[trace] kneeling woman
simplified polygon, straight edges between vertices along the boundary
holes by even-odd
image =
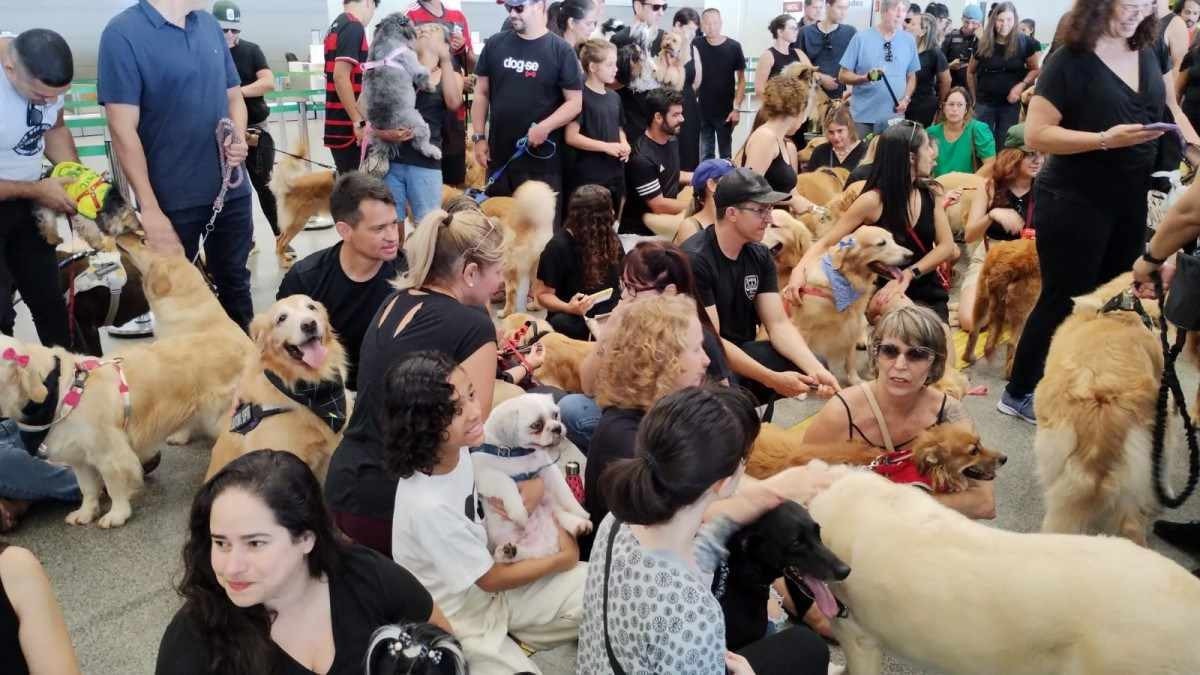
[[[160,644],[155,673],[162,675],[259,675],[263,673],[347,675],[362,673],[363,653],[375,628],[388,623],[429,622],[449,631],[448,622],[421,584],[398,564],[365,547],[344,543],[335,532],[316,477],[294,454],[261,449],[234,460],[205,484],[194,500],[189,519],[188,538],[183,548],[184,575],[178,589],[185,602],[168,626]]]
[[[579,562],[579,550],[572,536],[558,528],[558,554],[514,563],[496,563],[490,553],[468,448],[482,443],[484,415],[471,380],[462,367],[440,352],[419,352],[402,359],[386,373],[386,457],[389,469],[400,477],[396,490],[391,550],[396,561],[412,571],[445,610],[474,675],[502,675],[537,670],[510,635],[540,650],[575,641],[582,612],[582,595],[587,566]],[[539,503],[543,490],[540,477],[520,484],[528,508]]]

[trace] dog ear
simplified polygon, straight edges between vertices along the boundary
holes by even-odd
[[[833,269],[840,271],[844,265],[845,259],[854,248],[855,241],[853,237],[846,237],[837,243],[830,252],[831,260]]]
[[[271,324],[271,314],[264,313],[254,317],[250,325],[250,336],[252,340],[258,347],[263,348],[265,347],[266,336],[268,335]]]
[[[29,365],[15,368],[21,389],[32,403],[41,403],[45,401],[49,393],[43,381],[49,370],[44,373],[31,361]]]

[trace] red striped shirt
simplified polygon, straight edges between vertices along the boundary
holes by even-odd
[[[342,13],[332,23],[324,40],[326,107],[325,114],[324,145],[331,148],[346,148],[354,144],[353,124],[336,90],[333,77],[336,62],[340,60],[354,63],[351,78],[352,87],[356,98],[362,93],[362,69],[360,64],[368,59],[368,46],[365,29],[359,19],[350,13]]]

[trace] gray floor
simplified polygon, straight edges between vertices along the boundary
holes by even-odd
[[[163,465],[147,481],[146,488],[134,503],[135,514],[125,527],[110,531],[65,526],[66,506],[44,505],[35,508],[9,541],[32,549],[42,559],[58,593],[84,672],[91,674],[136,674],[153,672],[159,637],[179,603],[172,587],[180,575],[180,548],[191,498],[207,467],[208,449],[200,446],[163,449]],[[1011,458],[997,480],[998,517],[993,526],[1025,532],[1036,530],[1042,517],[1041,497],[1033,475],[1032,444],[1033,426],[998,414],[993,407],[1003,385],[993,368],[981,363],[971,373],[972,384],[987,385],[987,395],[965,400],[986,444],[1004,450]],[[281,275],[269,247],[272,236],[260,214],[256,227],[257,238],[265,250],[251,259],[256,307],[262,310],[272,302]],[[574,648],[563,648],[534,657],[547,673],[574,673]],[[796,423],[815,412],[818,401],[781,403],[776,421],[788,425]],[[301,255],[331,244],[336,235],[329,230],[303,233],[294,243]],[[1198,562],[1155,540],[1154,548],[1186,565],[1193,566]],[[23,308],[17,327],[18,338],[29,340],[35,337]],[[1200,500],[1193,500],[1177,517],[1200,518]],[[922,673],[899,663],[888,663],[887,673]],[[1194,370],[1186,366],[1185,390],[1195,392]]]

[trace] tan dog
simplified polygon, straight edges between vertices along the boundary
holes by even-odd
[[[100,497],[105,490],[111,499],[111,509],[98,520],[101,528],[122,526],[132,514],[131,499],[143,484],[142,464],[155,454],[170,434],[181,428],[198,429],[215,439],[233,394],[233,380],[228,380],[219,364],[241,364],[242,352],[236,345],[199,333],[170,337],[116,352],[120,370],[109,361],[87,373],[81,396],[73,410],[65,400],[87,358],[60,349],[21,343],[5,335],[0,338],[0,414],[15,419],[28,419],[26,405],[45,404],[46,419],[60,419],[50,427],[43,444],[50,460],[70,465],[78,480],[83,503],[66,517],[66,522],[77,526],[92,523],[100,514]],[[128,399],[122,395],[122,375],[128,388]]]
[[[818,238],[832,229],[843,213],[848,210],[855,200],[860,196],[864,185],[863,180],[846,186],[840,194],[834,196],[828,201],[823,204],[822,209],[804,215],[800,218]]]
[[[797,178],[796,188],[799,194],[818,206],[823,205],[839,197],[845,188],[849,173],[846,169],[821,167],[815,171],[800,173]]]
[[[276,164],[269,187],[276,197],[278,205],[278,218],[280,233],[276,240],[276,255],[281,268],[289,268],[295,261],[295,256],[286,250],[291,242],[304,228],[310,218],[330,214],[330,197],[336,178],[335,172],[331,170],[306,171],[303,158],[308,159],[308,140],[302,137],[292,153],[295,157],[286,155]]]
[[[987,189],[988,179],[977,174],[956,172],[946,174],[939,177],[935,180],[944,187],[944,194],[954,190],[962,190],[961,197],[957,203],[947,208],[946,212],[952,233],[958,236],[963,232],[970,213],[971,206],[976,199],[988,200]]]
[[[304,294],[281,299],[253,321],[251,329],[258,354],[249,361],[238,385],[235,404],[222,420],[222,432],[213,450],[206,481],[238,456],[260,449],[279,449],[291,452],[301,458],[323,483],[332,452],[340,442],[351,409],[344,385],[346,367],[344,351],[331,326],[325,307]]]
[[[1041,529],[1046,532],[1119,534],[1145,546],[1147,527],[1160,510],[1152,488],[1150,448],[1163,355],[1156,332],[1147,328],[1136,313],[1129,311],[1100,312],[1105,302],[1132,286],[1132,276],[1127,272],[1087,295],[1076,298],[1074,311],[1056,331],[1048,353],[1044,376],[1035,392],[1037,423],[1034,445],[1037,456],[1037,473],[1044,492],[1047,511]],[[1176,416],[1172,415],[1166,438],[1180,440]],[[1148,305],[1147,310],[1157,314],[1157,309]]]
[[[557,387],[568,392],[582,392],[580,368],[584,360],[596,346],[594,342],[576,340],[555,332],[548,323],[525,314],[511,314],[503,320],[501,329],[502,333],[501,348],[528,323],[531,329],[524,332],[520,340],[514,340],[520,346],[527,346],[536,341],[544,347],[543,363],[534,371],[534,376],[541,384]]]
[[[667,31],[662,34],[660,51],[655,58],[655,77],[662,87],[682,92],[685,76],[683,58],[683,38],[677,33],[673,31]]]
[[[802,148],[798,152],[798,159],[801,166],[810,161],[816,149],[822,145],[827,144],[828,140],[822,135],[813,138]]]
[[[682,221],[686,218],[686,210],[677,214],[668,213],[664,214],[644,213],[642,219],[644,224],[656,236],[673,241]],[[682,186],[676,199],[690,205],[693,200],[693,189],[690,185]]]
[[[804,254],[812,245],[814,238],[808,227],[800,220],[792,217],[787,211],[777,209],[772,211],[772,224],[767,228],[762,242],[772,254],[776,264],[779,288],[784,288],[789,282],[791,272],[800,262]]]
[[[1026,321],[1040,294],[1041,288],[1040,267],[1034,240],[1017,240],[1008,242],[999,242],[991,245],[979,274],[974,311],[974,322],[962,357],[967,364],[974,363],[977,341],[983,326],[989,328],[984,350],[985,358],[991,359],[1006,333],[1008,346],[1005,367],[1006,377],[1010,377],[1016,349]]]
[[[501,319],[514,312],[521,312],[527,309],[537,309],[536,304],[526,304],[536,272],[541,253],[553,235],[553,231],[557,194],[545,183],[538,181],[525,181],[514,193],[513,197],[494,197],[486,200],[481,208],[486,215],[499,221],[503,227],[503,259],[502,264],[505,283],[505,304],[498,314]]]

